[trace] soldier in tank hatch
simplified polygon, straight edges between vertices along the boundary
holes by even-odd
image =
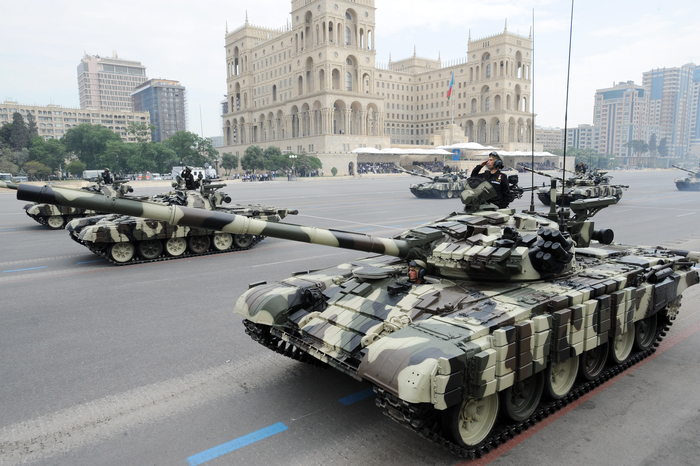
[[[188,190],[194,190],[199,188],[199,183],[194,177],[190,168],[186,166],[182,173],[182,177],[185,182],[186,188]]]
[[[109,168],[105,168],[101,176],[105,184],[111,184],[113,181]]]
[[[413,284],[420,284],[424,283],[424,278],[427,272],[426,268],[427,266],[424,261],[418,260],[413,260],[409,262],[408,281]]]
[[[491,152],[487,161],[483,162],[472,170],[471,177],[480,178],[491,183],[498,195],[493,199],[490,202],[496,205],[500,208],[506,208],[510,202],[511,197],[509,188],[508,177],[502,174],[500,170],[505,167],[502,160],[496,152]],[[484,173],[480,173],[481,169],[486,166],[488,170]]]

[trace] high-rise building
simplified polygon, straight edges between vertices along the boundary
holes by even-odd
[[[546,151],[553,150],[559,150],[563,149],[564,142],[563,141],[563,129],[556,127],[541,127],[537,126],[535,129],[535,145],[542,145],[542,150]]]
[[[647,140],[646,131],[648,112],[649,94],[643,86],[637,85],[632,81],[626,81],[605,89],[598,89],[595,96],[594,119],[594,125],[599,127],[599,140],[598,150],[600,154],[614,155],[622,158],[620,161],[622,165],[639,165],[638,157],[642,154],[635,153],[632,147],[628,147],[627,143],[634,140]]]
[[[690,140],[691,150],[695,153],[700,152],[700,65],[693,70],[693,79],[691,95],[690,116]]]
[[[468,41],[468,56],[451,62],[420,57],[414,52],[412,57],[382,65],[375,63],[375,0],[292,0],[291,24],[277,30],[253,26],[248,23],[225,35],[228,112],[222,116],[226,151],[242,153],[250,144],[279,146],[283,150],[299,152],[346,152],[357,147],[430,146],[441,131],[454,122],[470,140],[509,150],[529,148],[533,125],[530,110],[532,38],[505,31],[482,39]],[[450,101],[446,94],[454,74],[454,84]]]
[[[138,86],[146,81],[146,67],[139,62],[119,59],[116,52],[113,52],[113,56],[109,58],[85,54],[77,68],[80,103],[81,109],[92,109],[114,111],[133,111],[131,92]]]
[[[697,72],[699,67],[692,63],[690,63],[678,68],[666,68],[656,69],[643,73],[643,87],[649,91],[649,132],[657,134],[657,142],[663,138],[667,138],[668,153],[670,157],[683,157],[689,152],[691,135],[692,106],[694,83],[698,79]],[[697,119],[697,109],[695,115]]]
[[[66,131],[79,125],[85,123],[104,126],[118,134],[124,142],[136,142],[135,136],[127,133],[128,122],[141,123],[149,122],[149,112],[104,111],[72,108],[55,105],[38,106],[34,105],[23,105],[16,102],[6,101],[0,105],[0,126],[7,123],[12,123],[13,113],[19,113],[26,121],[29,114],[34,115],[39,135],[45,139],[60,139]]]
[[[584,124],[573,128],[567,128],[567,134],[566,143],[569,148],[584,149],[590,149],[598,151],[599,139],[599,129],[597,126]]]
[[[162,142],[177,132],[187,130],[187,110],[186,89],[178,81],[159,79],[151,79],[138,86],[131,94],[135,111],[148,111],[150,115],[150,123],[156,127],[152,134],[152,140]]]

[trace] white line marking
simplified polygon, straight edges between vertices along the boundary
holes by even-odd
[[[683,217],[696,214],[696,212],[690,212],[690,213],[678,215],[675,217]]]

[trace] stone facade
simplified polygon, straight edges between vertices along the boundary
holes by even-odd
[[[404,145],[429,147],[436,140],[433,136],[453,122],[462,128],[465,139],[499,147],[508,150],[523,149],[530,144],[532,117],[529,106],[530,96],[531,38],[508,33],[507,26],[502,33],[468,42],[468,57],[449,63],[417,56],[383,65],[375,63],[375,0],[292,0],[291,23],[277,31],[246,24],[226,35],[227,97],[223,118],[224,151],[241,155],[249,145],[274,146],[295,152],[324,153],[347,152],[359,147],[383,148]],[[445,96],[454,72],[453,96],[449,102]]]

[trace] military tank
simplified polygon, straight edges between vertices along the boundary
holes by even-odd
[[[525,430],[609,378],[651,354],[679,312],[682,292],[700,281],[697,267],[700,252],[613,243],[612,230],[596,230],[590,217],[616,200],[610,197],[572,201],[569,209],[556,209],[553,199],[548,213],[518,213],[486,203],[496,194],[489,183],[474,181],[459,195],[466,208],[389,238],[375,238],[363,234],[270,222],[212,211],[122,199],[109,200],[91,193],[64,193],[61,188],[20,186],[17,195],[20,199],[142,216],[178,224],[236,234],[253,234],[374,253],[374,255],[325,269],[299,273],[277,283],[255,282],[237,301],[233,311],[244,319],[246,333],[267,348],[297,360],[329,366],[374,386],[377,404],[391,418],[464,458],[477,458]]]
[[[568,206],[571,202],[579,200],[606,197],[613,197],[616,204],[621,199],[623,194],[629,187],[628,185],[612,185],[611,182],[612,177],[607,175],[607,171],[600,171],[596,169],[584,172],[576,172],[573,177],[568,178],[564,180],[546,173],[525,168],[526,171],[530,171],[557,181],[564,184],[564,206]],[[538,198],[544,205],[548,206],[552,198],[550,194],[550,189],[547,185],[537,189],[537,194]],[[556,203],[561,206],[561,189],[556,195]]]
[[[411,184],[409,188],[412,194],[419,198],[426,198],[447,199],[459,196],[461,192],[467,185],[467,176],[461,172],[452,173],[448,172],[437,176],[432,176],[416,173],[400,168],[400,170],[413,176],[429,179],[430,181],[422,183]]]
[[[686,172],[691,175],[684,178],[679,178],[674,180],[676,186],[679,191],[696,191],[700,190],[700,173],[673,165],[672,167]]]
[[[51,229],[61,229],[65,227],[67,223],[76,218],[87,217],[102,214],[102,212],[63,206],[58,206],[42,203],[39,204],[31,203],[24,206],[25,211],[28,216],[40,224],[46,226]],[[108,197],[122,197],[134,191],[132,187],[125,184],[128,180],[118,180],[110,184],[106,184],[102,182],[101,178],[97,178],[96,182],[80,189],[88,192],[99,193]]]
[[[193,228],[186,226],[171,225],[166,221],[161,221],[129,215],[110,214],[76,219],[72,220],[66,227],[72,239],[85,246],[91,251],[117,265],[141,263],[248,249],[264,239],[264,236],[255,234],[232,234],[216,231],[210,228]],[[222,205],[231,202],[231,197],[218,190],[226,186],[225,184],[214,184],[202,179],[200,188],[195,190],[186,190],[184,181],[179,177],[173,184],[175,190],[155,196],[151,200],[161,205],[175,205],[220,212],[271,222],[277,222],[290,214],[298,214],[297,210],[281,209],[272,206],[254,205]]]

